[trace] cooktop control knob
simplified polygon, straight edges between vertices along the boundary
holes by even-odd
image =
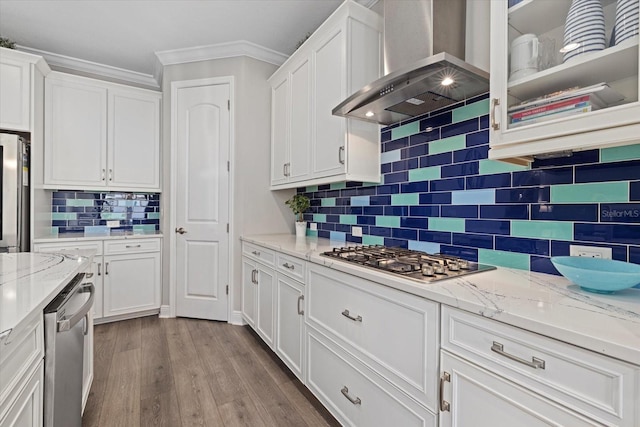
[[[469,265],[467,260],[461,259],[458,262],[459,268],[464,270],[468,270],[469,269]]]
[[[439,263],[437,263],[436,265],[435,263],[434,270],[435,274],[445,274],[445,272],[444,265]]]
[[[451,271],[459,271],[460,269],[458,262],[455,260],[453,260],[448,262],[448,269]]]
[[[433,276],[434,274],[434,269],[432,265],[428,264],[424,263],[426,264],[422,264],[421,268],[423,277],[424,276]]]

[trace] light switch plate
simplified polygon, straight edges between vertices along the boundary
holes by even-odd
[[[313,231],[317,231],[317,223],[310,223],[310,230]]]
[[[607,247],[584,246],[576,245],[570,245],[570,256],[574,256],[587,257],[607,259],[612,259],[612,249]]]
[[[353,226],[352,229],[352,235],[355,237],[362,237],[362,227]]]
[[[106,226],[112,228],[116,227],[120,227],[120,221],[118,220],[108,220],[110,221],[106,221]]]

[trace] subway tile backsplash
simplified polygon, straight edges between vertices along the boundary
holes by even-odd
[[[88,192],[82,191],[57,191],[52,193],[51,213],[52,219],[52,234],[60,234],[78,232],[107,234],[110,230],[142,232],[141,233],[158,231],[160,222],[160,194],[150,193]],[[107,221],[115,221],[119,221],[119,227],[107,228]]]
[[[381,166],[382,180],[380,184],[350,182],[299,188],[298,192],[310,196],[311,206],[304,219],[318,224],[318,231],[307,230],[309,234],[340,241],[367,244],[381,244],[454,255],[478,262],[547,273],[558,274],[548,258],[569,254],[569,244],[605,246],[612,248],[613,258],[640,264],[640,145],[591,150],[574,153],[571,157],[537,160],[528,168],[488,159],[488,99],[486,95],[381,130]],[[353,226],[362,227],[363,237],[356,237],[350,233]]]

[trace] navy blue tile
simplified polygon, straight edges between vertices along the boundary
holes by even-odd
[[[629,246],[629,262],[637,264],[640,264],[640,247],[633,246]]]
[[[391,237],[392,232],[392,228],[380,227],[370,226],[369,229],[369,234],[371,235],[385,237]]]
[[[330,184],[325,184],[321,185],[318,185],[318,190],[321,191],[326,190],[330,190],[331,187]]]
[[[408,248],[408,241],[406,240],[395,239],[389,238],[385,238],[384,240],[384,244],[385,246],[394,247],[398,247],[406,249]]]
[[[395,162],[392,163],[392,171],[395,172],[404,171],[417,168],[419,163],[418,158],[412,158],[414,159],[403,160]]]
[[[76,195],[76,199],[98,199],[102,198],[100,193],[86,192],[77,192]]]
[[[363,183],[359,181],[347,181],[346,183],[346,187],[349,188],[358,187],[362,187]]]
[[[574,240],[581,241],[630,244],[635,245],[640,245],[640,225],[614,224],[596,224],[574,223]]]
[[[58,208],[58,212],[84,212],[84,207],[66,206],[59,206]]]
[[[489,127],[489,116],[487,115],[485,115],[480,117],[480,129],[488,129]]]
[[[351,231],[351,225],[347,224],[335,224],[335,231],[347,233],[350,233]]]
[[[429,206],[410,206],[410,216],[417,217],[440,217],[440,211],[439,206],[435,205]]]
[[[437,115],[426,118],[420,121],[420,129],[424,131],[425,130],[430,127],[435,128],[450,124],[452,123],[452,112],[448,111]]]
[[[400,126],[401,122],[398,122],[382,128],[381,131],[381,132],[385,132],[394,128],[396,128]]]
[[[370,206],[366,207],[363,207],[363,215],[368,215],[373,216],[384,215],[384,207],[382,206]]]
[[[346,241],[358,244],[362,244],[362,237],[358,237],[354,236],[351,234],[347,234],[345,238]]]
[[[632,201],[640,201],[640,181],[635,181],[637,182],[631,182],[630,185],[630,192],[629,196],[630,196],[629,200]]]
[[[348,189],[344,189],[340,190],[340,194],[342,198],[345,198],[355,196],[357,195],[359,189],[357,188],[346,188]],[[375,188],[374,190],[374,195],[375,193]]]
[[[442,139],[453,136],[473,132],[479,130],[479,121],[476,117],[472,119],[468,120],[445,126],[440,129],[441,137]]]
[[[468,232],[482,233],[486,234],[509,235],[510,233],[510,221],[486,220],[478,220],[467,219],[465,222],[465,231]]]
[[[422,205],[430,205],[447,204],[451,204],[452,198],[451,192],[441,192],[439,193],[428,193],[420,194],[419,199],[419,203]]]
[[[452,233],[448,232],[430,231],[426,230],[421,230],[419,233],[419,240],[429,242],[450,244],[452,237]]]
[[[66,204],[66,199],[52,199],[52,205],[57,206],[65,206]]]
[[[616,162],[612,163],[578,166],[575,167],[575,183],[581,183],[594,182],[613,181],[636,180],[640,179],[640,160],[632,160],[634,161]]]
[[[331,191],[326,191],[326,197],[331,198],[341,197],[340,196],[340,190],[329,190]]]
[[[418,181],[414,182],[405,183],[400,185],[400,191],[403,193],[410,193],[429,192],[429,181]]]
[[[514,172],[513,175],[513,187],[526,186],[536,186],[560,184],[568,184],[572,183],[573,177],[573,172],[571,167],[565,167],[561,168],[541,169],[528,171]]]
[[[408,216],[409,214],[409,207],[407,206],[384,206],[384,215],[389,216]]]
[[[408,137],[405,137],[386,142],[382,144],[382,152],[386,152],[395,150],[407,147],[408,145],[409,139]]]
[[[548,257],[532,256],[530,258],[530,270],[536,272],[557,275],[561,275],[555,268]]]
[[[428,229],[428,218],[419,218],[405,217],[400,218],[400,226],[404,228]]]
[[[604,244],[601,243],[597,244],[586,242],[560,241],[551,241],[551,256],[570,256],[570,245],[592,246],[603,247],[608,247],[612,249],[612,259],[617,260],[623,261],[627,261],[627,246]]]
[[[92,213],[78,213],[77,216],[78,219],[99,219],[100,215],[98,213],[94,212]]]
[[[311,213],[304,213],[303,216],[304,220],[309,222],[313,222],[313,214]]]
[[[386,164],[382,164],[381,167],[380,172],[381,170],[381,174],[385,174],[391,172],[391,167],[392,169],[391,163],[384,163]]]
[[[360,196],[367,195],[375,195],[376,193],[376,187],[374,186],[369,186],[367,187],[359,187],[355,188],[356,192],[356,195]]]
[[[395,228],[393,229],[392,230],[392,237],[394,238],[412,240],[417,240],[418,230],[407,229],[399,228]]]
[[[598,204],[531,204],[531,220],[575,221],[596,222],[598,221]]]
[[[357,216],[357,222],[360,226],[360,224],[369,225],[375,225],[376,222],[375,217],[376,216]]]
[[[428,132],[424,131],[410,136],[409,139],[409,145],[412,146],[420,145],[434,140],[440,139],[440,134],[439,129],[435,129]],[[421,124],[419,128],[423,130],[427,128]]]
[[[381,142],[386,142],[391,140],[392,134],[391,130],[387,130],[389,131],[385,131],[381,132]]]
[[[373,205],[390,205],[391,203],[391,196],[371,196],[370,199],[370,204]]]
[[[590,150],[575,152],[569,157],[562,157],[547,159],[536,159],[531,165],[532,170],[545,167],[558,166],[579,165],[599,162],[599,149],[594,150]]]
[[[63,227],[67,226],[67,221],[65,220],[52,220],[52,226],[55,227]]]
[[[640,223],[640,203],[616,204],[603,204],[600,205],[600,222],[632,223]]]
[[[550,256],[550,240],[544,240],[524,238],[509,237],[501,236],[495,236],[495,249],[505,251]]]
[[[497,189],[495,195],[496,203],[544,203],[550,201],[550,187],[539,187],[535,188],[502,189]]]
[[[479,189],[490,188],[511,187],[511,174],[507,173],[501,173],[503,174],[486,175],[467,177],[466,180],[467,189]]]
[[[452,163],[452,152],[445,152],[440,154],[430,155],[420,157],[420,167],[425,167],[443,165]]]
[[[475,247],[476,248],[493,249],[493,236],[489,235],[484,235],[465,233],[454,233],[452,237],[452,242],[454,245]]]
[[[386,185],[380,185],[376,187],[370,187],[372,188],[376,188],[377,190],[377,194],[379,195],[392,194],[396,194],[400,192],[400,189],[398,184],[390,184]]]
[[[476,160],[486,159],[488,158],[489,146],[487,145],[478,146],[465,149],[459,150],[453,152],[453,159],[454,163]]]
[[[363,207],[355,206],[351,207],[345,207],[345,214],[358,215],[362,215],[363,211]]]
[[[60,234],[69,233],[81,232],[84,231],[84,227],[59,227],[58,231]]]
[[[430,192],[441,191],[445,191],[464,190],[464,178],[451,178],[449,179],[434,180],[430,182]]]
[[[479,131],[465,135],[466,142],[466,146],[469,147],[488,144],[489,142],[489,134],[488,130]]]
[[[478,218],[478,205],[442,205],[440,211],[441,209],[441,217],[464,218]]]
[[[442,254],[453,256],[475,262],[478,262],[478,250],[473,248],[455,246],[441,245],[440,250]]]
[[[404,171],[402,172],[398,172],[384,175],[384,183],[387,184],[395,183],[404,182],[408,181],[408,171]]]
[[[427,144],[423,144],[421,145],[417,145],[413,147],[410,147],[406,149],[403,149],[401,154],[403,158],[410,158],[422,156],[427,155],[429,152],[429,145]]]
[[[326,218],[326,222],[335,223],[339,223],[340,221],[340,220],[339,216],[335,215],[327,215]]]
[[[479,163],[477,162],[460,163],[441,167],[441,177],[443,178],[463,176],[471,175],[475,175],[479,173]]]
[[[513,204],[515,205],[486,205],[480,206],[480,218],[487,219],[514,219],[529,220],[529,205]]]
[[[335,224],[333,223],[318,223],[318,228],[321,230],[331,231],[335,231]]]
[[[76,193],[74,192],[56,191],[58,192],[53,192],[52,197],[54,199],[72,199],[76,198]]]
[[[330,232],[328,231],[322,230],[318,230],[318,237],[323,238],[329,239],[330,237]]]
[[[466,105],[469,105],[482,100],[487,99],[489,98],[490,94],[491,93],[487,92],[485,93],[472,98],[467,99],[465,102]]]

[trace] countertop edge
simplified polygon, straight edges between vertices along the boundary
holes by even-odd
[[[34,244],[51,243],[66,242],[89,241],[120,240],[121,239],[125,240],[138,239],[161,238],[165,237],[161,232],[156,234],[137,234],[115,235],[87,234],[69,235],[64,235],[34,238],[33,241]]]

